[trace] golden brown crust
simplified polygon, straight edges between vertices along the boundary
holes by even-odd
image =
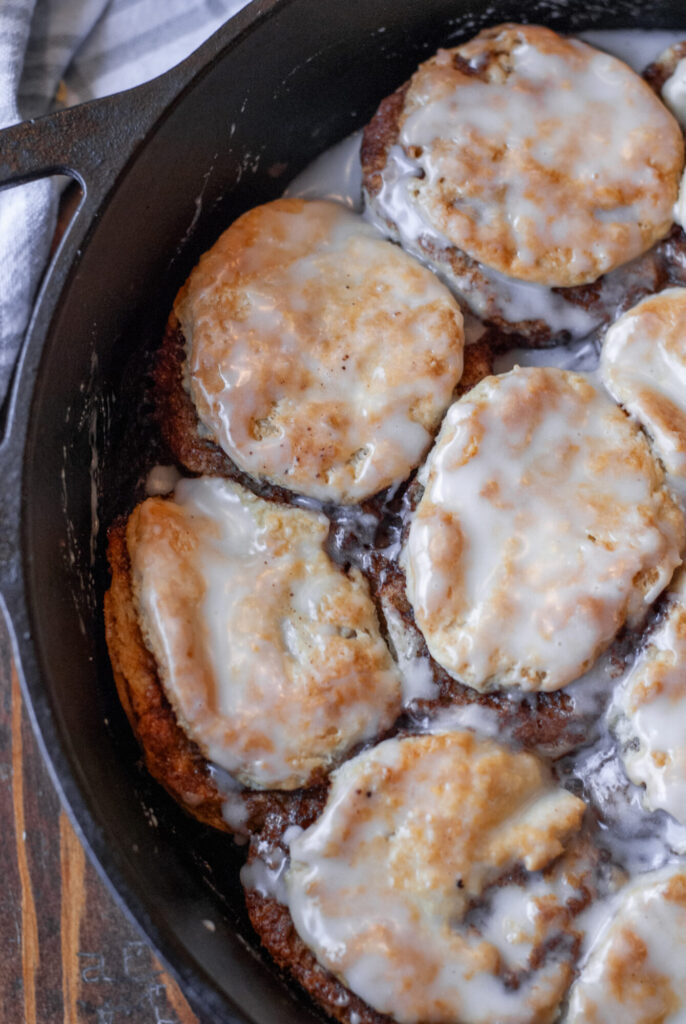
[[[252,890],[246,893],[246,902],[250,920],[262,943],[278,966],[291,974],[315,1001],[322,1008],[342,1024],[393,1024],[392,1019],[375,1011],[343,985],[327,970],[319,965],[314,955],[297,934],[288,908],[273,899]]]
[[[230,831],[222,816],[222,798],[209,772],[207,763],[195,744],[188,739],[181,729],[159,681],[153,656],[145,647],[136,615],[131,584],[130,565],[125,536],[126,524],[121,519],[110,528],[108,554],[112,575],[112,582],[104,601],[106,637],[119,698],[135,735],[143,751],[146,766],[150,773],[184,809],[200,821],[223,831]]]
[[[269,953],[279,968],[288,972],[295,978],[316,1003],[342,1024],[393,1024],[391,1018],[376,1012],[318,963],[314,954],[306,945],[296,931],[289,909],[274,898],[249,887],[245,893],[247,909],[252,924],[263,946]],[[283,834],[290,825],[296,824],[303,828],[309,827],[323,813],[328,792],[323,788],[319,790],[301,791],[297,803],[278,805],[274,803],[268,816],[261,837],[271,848],[279,848],[285,855],[289,851],[283,840]],[[252,843],[248,863],[254,861],[259,855],[257,844]]]
[[[455,50],[442,50],[418,68],[413,77],[400,122],[404,133],[424,111],[436,109],[435,116],[451,117],[452,106],[442,108],[447,96],[459,107],[472,104],[496,113],[506,95],[513,106],[506,120],[495,119],[482,133],[473,120],[465,135],[440,134],[432,140],[418,129],[414,136],[423,144],[404,149],[430,160],[425,174],[416,181],[417,203],[442,234],[481,263],[511,277],[545,285],[569,286],[585,283],[645,251],[668,232],[683,164],[683,145],[677,123],[642,80],[622,63],[614,61],[614,86],[595,69],[597,64],[614,60],[577,41],[566,39],[544,27],[506,24],[484,32]],[[616,117],[618,103],[633,111],[633,119],[626,129],[635,144],[631,151],[615,146],[589,166],[593,173],[590,182],[579,133],[602,122],[604,133]],[[534,80],[518,56],[523,43],[556,69],[545,79],[552,106],[527,108],[523,98]],[[538,213],[532,218],[521,209],[522,234],[510,224],[510,193],[498,191],[505,184],[519,188]],[[571,82],[580,103],[559,115],[560,97]],[[460,205],[463,198],[487,203],[488,217],[470,213]],[[557,229],[553,245],[544,219],[557,214]],[[526,132],[523,143],[512,139],[513,127]],[[614,211],[632,207],[631,221]],[[545,146],[543,158],[532,143]],[[481,80],[475,93],[474,78]]]
[[[161,345],[158,351],[153,372],[153,397],[155,408],[155,418],[164,443],[180,466],[192,474],[224,477],[233,480],[267,500],[292,505],[294,493],[287,489],[253,477],[241,471],[214,441],[201,436],[200,422],[194,404],[184,385],[184,366],[186,358],[185,338],[173,311],[169,317]],[[496,346],[489,338],[465,349],[463,375],[454,393],[457,398],[490,372],[492,351]],[[378,514],[384,503],[385,490],[359,503],[363,510]]]
[[[126,542],[132,569],[133,599],[144,643],[154,656],[163,686],[181,727],[210,761],[222,766],[249,789],[296,789],[323,775],[356,745],[391,727],[401,710],[400,680],[387,647],[379,636],[377,615],[363,576],[355,567],[346,572],[325,551],[330,521],[308,510],[267,502],[231,482],[207,477],[181,484],[173,499],[151,497],[134,508],[127,525]],[[219,632],[230,641],[227,649],[219,638]]]
[[[356,995],[316,960],[315,955],[297,933],[289,908],[273,897],[252,887],[249,874],[243,878],[247,909],[252,924],[262,944],[279,968],[289,973],[306,991],[320,1007],[341,1024],[394,1024],[395,1018],[375,1010]],[[575,879],[577,893],[568,899],[561,916],[560,907],[549,906],[549,923],[579,914],[591,902],[590,877],[581,877],[595,860],[595,853],[584,836],[578,843],[574,856],[580,857],[578,863],[587,865]],[[268,850],[278,850],[288,858],[289,849],[283,835],[293,822],[292,814],[280,814],[276,808],[268,821],[259,841],[252,844],[248,861],[249,866]],[[306,794],[300,805],[297,821],[306,829],[323,815],[328,795],[321,791],[315,794]],[[554,939],[550,944],[542,943],[533,953],[528,966],[537,971],[555,947]],[[494,884],[496,889],[511,882],[521,882],[525,874],[520,864],[504,872]],[[573,960],[578,954],[579,940],[569,935],[569,955]],[[516,987],[516,973],[510,975]],[[573,869],[568,877],[576,877]],[[478,906],[480,901],[476,899],[473,906]]]
[[[235,220],[198,262],[173,305],[186,345],[185,384],[200,419],[200,437],[211,437],[242,471],[253,477],[325,502],[353,505],[403,481],[424,457],[462,370],[463,318],[455,298],[426,266],[384,238],[352,211],[332,201],[283,198],[254,207]]]
[[[198,416],[190,396],[183,386],[183,368],[185,357],[184,339],[176,317],[173,311],[169,318],[154,369],[154,380],[157,420],[163,439],[178,462],[192,472],[236,478],[239,471],[225,453],[213,441],[200,437]]]
[[[482,380],[493,373],[493,347],[490,337],[485,337],[479,341],[466,347],[464,353],[464,363],[462,377],[454,392],[454,401],[466,394]]]
[[[399,122],[409,84],[409,80],[401,86],[392,94],[382,101],[376,113],[364,130],[362,139],[360,156],[363,174],[363,184],[370,196],[375,196],[381,188],[382,182],[381,173],[385,166],[389,149],[396,142],[399,131]]]
[[[143,752],[146,768],[184,810],[199,821],[223,832],[247,834],[258,833],[271,815],[286,816],[291,823],[298,821],[303,812],[303,800],[319,793],[317,788],[286,793],[244,790],[231,792],[232,801],[239,804],[234,810],[233,826],[224,817],[223,810],[226,797],[214,781],[208,763],[197,746],[184,733],[164,692],[153,656],[145,645],[137,619],[132,589],[130,560],[126,544],[126,520],[122,518],[115,522],[108,532],[108,552],[112,581],[104,600],[106,638],[118,695],[134,734]]]
[[[255,486],[256,482],[240,471],[226,454],[213,441],[200,437],[198,417],[190,396],[183,386],[183,367],[185,359],[185,341],[176,317],[173,312],[169,318],[155,365],[154,378],[156,417],[163,440],[176,460],[192,473],[227,477],[258,491],[262,496],[289,503],[291,493],[274,485]],[[499,347],[494,332],[476,343],[465,347],[463,373],[454,393],[455,398],[460,397],[491,373],[494,348]]]
[[[413,709],[419,716],[436,714],[442,709],[458,706],[477,705],[497,714],[503,735],[510,735],[525,748],[546,756],[558,757],[572,749],[584,740],[588,724],[583,718],[574,715],[574,703],[565,692],[539,693],[522,700],[514,700],[503,692],[482,694],[456,681],[431,657],[424,639],[417,626],[406,592],[405,574],[399,566],[376,557],[370,576],[373,592],[380,605],[380,614],[386,635],[390,636],[384,609],[390,608],[401,620],[419,657],[428,660],[434,681],[438,688],[438,696],[433,699],[422,699],[414,702]]]
[[[396,144],[411,101],[413,83],[423,68],[428,68],[438,60],[453,69],[458,81],[465,84],[470,77],[486,81],[508,73],[508,49],[521,30],[544,52],[564,52],[568,43],[547,29],[534,26],[501,25],[484,31],[470,43],[449,51],[443,51],[420,67],[415,75],[381,103],[376,113],[364,130],[361,154],[364,190],[369,204],[386,224],[392,235],[396,236],[398,228],[377,205],[383,182],[383,173],[392,147]],[[435,244],[427,234],[416,239],[417,248],[425,255],[430,264],[452,275],[461,291],[479,296],[485,320],[510,336],[509,345],[523,344],[535,348],[544,347],[554,341],[554,331],[543,319],[513,321],[500,314],[492,293],[494,288],[480,262],[455,245]],[[589,311],[601,325],[613,318],[618,307],[625,310],[646,294],[663,286],[667,274],[663,257],[669,253],[661,252],[656,257],[654,250],[639,259],[640,267],[624,266],[618,270],[619,279],[606,282],[602,276],[590,283],[551,289],[573,305]],[[686,42],[673,48],[647,69],[644,76],[657,93],[686,50]]]
[[[214,441],[201,436],[199,419],[194,404],[183,383],[184,364],[186,359],[185,340],[174,312],[169,316],[162,343],[158,352],[153,375],[156,418],[163,440],[178,463],[193,474],[225,477],[239,483],[268,500],[289,504],[292,498],[291,492],[283,488],[257,480],[242,472]]]

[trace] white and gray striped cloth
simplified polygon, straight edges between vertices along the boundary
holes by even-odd
[[[140,84],[180,62],[244,5],[248,0],[0,0],[0,127]],[[45,268],[55,226],[58,192],[55,181],[45,179],[0,192],[0,403],[5,396],[12,368],[27,326],[36,292]]]

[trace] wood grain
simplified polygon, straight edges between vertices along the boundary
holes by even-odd
[[[24,795],[22,719],[22,705],[17,675],[13,663],[10,670],[11,685],[11,727],[12,795],[15,839],[20,887],[21,917],[21,941],[24,1017],[26,1024],[37,1024],[35,982],[40,959],[37,920],[27,853]]]
[[[68,820],[66,813],[62,810],[59,817],[61,889],[61,916],[60,925],[63,1009],[65,1024],[77,1019],[77,1007],[79,991],[79,970],[78,955],[80,943],[80,926],[85,904],[85,854]]]
[[[1,1024],[200,1024],[173,978],[167,974],[142,935],[120,910],[89,860],[54,790],[29,724],[4,627],[0,625],[0,868],[3,885],[0,891],[0,1017]]]

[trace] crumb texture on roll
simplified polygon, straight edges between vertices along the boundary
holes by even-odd
[[[627,775],[634,783],[645,787],[644,803],[649,810],[663,809],[686,826],[686,574],[682,568],[677,574],[669,591],[666,612],[644,648],[639,652],[631,671],[616,691],[609,712],[609,719],[621,743],[621,755]]]
[[[685,536],[684,516],[665,486],[664,475],[640,430],[583,375],[550,368],[517,368],[505,375],[488,378],[451,407],[422,474],[425,490],[413,520],[403,555],[409,601],[432,656],[456,679],[480,690],[512,685],[531,690],[556,690],[581,675],[624,625],[639,626],[649,606],[669,582],[679,562]]]
[[[329,523],[323,515],[264,501],[230,481],[202,478],[178,483],[173,500],[150,498],[136,508],[130,517],[126,533],[136,611],[146,645],[153,654],[163,686],[183,729],[209,759],[250,787],[291,789],[304,785],[354,745],[387,729],[399,712],[401,697],[399,676],[381,636],[366,582],[356,569],[347,573],[333,563],[324,549]]]
[[[509,24],[485,30],[474,39],[451,50],[443,49],[418,68],[407,86],[379,113],[386,130],[376,125],[369,130],[365,150],[365,184],[380,213],[410,242],[428,232],[435,248],[455,247],[483,266],[518,280],[562,288],[588,283],[642,253],[670,230],[684,158],[683,138],[676,120],[641,77],[619,60],[575,39],[565,39],[545,27]]]
[[[144,644],[133,599],[130,562],[126,542],[126,522],[119,519],[108,531],[108,558],[112,575],[111,585],[104,597],[104,613],[107,644],[118,694],[132,729],[143,750],[146,767],[154,778],[191,814],[199,820],[221,830],[228,829],[222,811],[223,800],[203,755],[181,728],[160,684],[154,658]]]
[[[643,300],[618,319],[606,333],[601,356],[601,376],[609,391],[645,429],[650,436],[656,453],[669,473],[678,478],[686,479],[686,288],[671,288]]]
[[[358,216],[332,202],[283,199],[255,208],[238,219],[203,257],[177,298],[174,309],[187,344],[189,391],[204,428],[244,473],[325,501],[356,503],[405,478],[423,459],[462,372],[464,334],[461,311],[448,290],[429,270],[380,236]]]
[[[569,981],[579,937],[574,928],[574,915],[588,899],[591,856],[574,846],[586,805],[554,784],[540,760],[462,731],[387,740],[338,768],[322,817],[290,842],[291,863],[286,875],[288,905],[297,931],[325,967],[376,1010],[403,1024],[458,1021],[462,1024],[529,1024],[552,1021]]]
[[[614,914],[600,930],[578,979],[573,987],[565,1024],[674,1024],[682,1024],[686,1016],[686,869],[673,866],[640,877],[623,891]]]

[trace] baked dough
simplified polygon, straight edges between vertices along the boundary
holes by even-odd
[[[365,181],[383,211],[385,205],[403,237],[405,226],[415,238],[425,230],[488,268],[523,281],[558,287],[588,283],[643,252],[669,231],[684,159],[680,127],[646,83],[622,62],[579,41],[563,38],[545,27],[507,24],[485,30],[467,44],[439,52],[418,68],[405,91],[397,117],[395,149],[383,166],[368,153]],[[403,199],[416,219],[393,217],[402,202],[393,187],[402,179]],[[402,171],[392,160],[404,162]]]
[[[670,288],[643,300],[618,319],[606,333],[601,354],[601,376],[609,391],[645,429],[651,438],[653,447],[669,474],[683,481],[686,477],[686,288]]]
[[[376,614],[365,581],[357,570],[342,571],[324,551],[329,521],[317,513],[264,501],[234,483],[219,479],[181,480],[172,499],[151,498],[135,508],[127,524],[126,541],[131,568],[131,587],[138,624],[179,724],[207,760],[253,789],[294,789],[323,776],[327,768],[357,743],[373,738],[391,725],[401,709],[400,678],[379,632]]]
[[[582,674],[625,624],[639,626],[649,606],[670,581],[685,540],[684,516],[665,486],[662,471],[652,456],[645,436],[585,376],[550,368],[517,368],[501,377],[489,377],[451,407],[421,476],[426,488],[412,523],[403,557],[409,599],[432,656],[455,678],[479,690],[515,685],[527,690],[556,690]]]
[[[462,373],[464,336],[461,311],[447,289],[429,270],[380,236],[358,216],[332,202],[283,199],[256,208],[241,216],[203,257],[176,299],[174,311],[188,348],[187,385],[204,430],[241,470],[256,478],[326,501],[354,504],[405,478],[425,454]]]
[[[640,877],[623,891],[612,914],[608,908],[609,918],[598,934],[579,978],[572,990],[568,1012],[564,1019],[566,1024],[682,1024],[686,1016],[686,974],[683,969],[686,958],[686,871],[683,867],[673,866]]]
[[[680,569],[668,592],[666,609],[644,648],[638,654],[630,672],[615,692],[608,714],[610,722],[620,741],[621,757],[628,776],[634,784],[645,786],[644,803],[649,810],[663,809],[686,826],[686,572]]]
[[[556,786],[540,760],[464,731],[387,740],[337,769],[322,817],[290,843],[291,864],[286,874],[288,904],[296,929],[323,965],[372,1007],[402,1024],[454,1021],[475,1024],[551,1022],[569,980],[578,939],[572,918],[590,894],[581,895],[589,868],[570,851],[586,807],[581,800]]]

